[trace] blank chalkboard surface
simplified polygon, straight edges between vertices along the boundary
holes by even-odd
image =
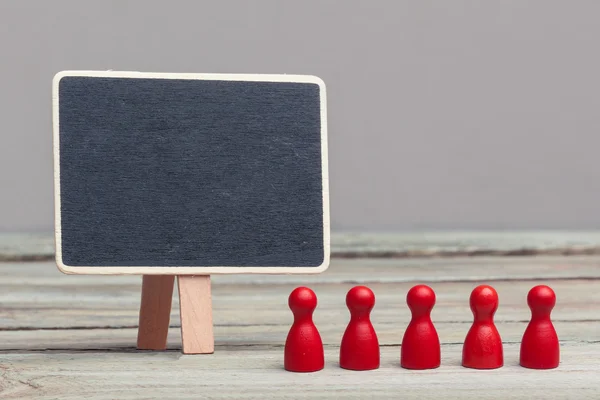
[[[66,71],[56,75],[53,85],[54,161],[55,175],[56,261],[62,272],[92,274],[174,274],[259,273],[315,273],[324,271],[329,263],[329,213],[325,85],[318,77],[292,75],[176,74],[126,72]]]

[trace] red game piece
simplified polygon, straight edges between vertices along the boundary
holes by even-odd
[[[472,292],[470,298],[470,307],[474,316],[474,322],[467,335],[463,346],[462,365],[467,368],[484,369],[495,369],[503,366],[503,344],[499,333],[494,324],[493,317],[498,307],[499,302],[497,293],[493,287],[486,285],[482,285],[475,288]]]
[[[319,333],[313,321],[312,316],[317,304],[317,298],[314,292],[310,289],[306,287],[297,287],[289,296],[288,304],[294,316],[294,321],[291,327],[286,340],[284,352],[284,368],[289,371],[298,372],[312,372],[320,370],[324,368],[324,350],[322,341]]]
[[[432,369],[440,366],[441,358],[441,348],[439,338],[430,316],[431,311],[435,304],[436,298],[434,291],[428,286],[424,285],[417,285],[409,290],[406,300],[412,314],[412,318],[404,334],[401,349],[401,366],[408,369]]]
[[[379,368],[380,362],[380,352],[378,339],[376,333],[370,320],[370,313],[375,304],[375,298],[374,294],[368,287],[362,286],[356,286],[347,293],[346,299],[346,303],[351,315],[350,321],[344,333],[341,344],[340,353],[340,367],[352,370],[370,370]]]
[[[558,337],[550,317],[551,312],[555,305],[556,301],[556,297],[554,291],[549,287],[544,285],[540,285],[532,288],[529,292],[527,298],[527,302],[532,314],[531,319],[524,333],[521,344],[520,355],[520,365],[527,368],[538,369],[551,369],[556,368],[559,364],[560,354]]]

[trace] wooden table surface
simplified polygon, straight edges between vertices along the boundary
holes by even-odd
[[[600,398],[600,257],[590,256],[566,257],[479,258],[459,259],[334,260],[328,271],[318,276],[213,276],[213,300],[216,346],[214,355],[181,356],[178,304],[174,298],[168,352],[143,352],[135,350],[140,294],[141,276],[70,276],[61,274],[52,263],[0,263],[0,399],[208,399],[321,398],[325,399],[434,398],[480,399],[485,398]],[[460,367],[462,343],[472,321],[468,300],[471,290],[480,283],[492,284],[500,295],[500,306],[495,319],[505,345],[505,367],[485,372]],[[326,366],[324,370],[309,374],[295,374],[283,370],[283,345],[293,317],[286,304],[289,293],[298,285],[307,285],[316,292],[320,302],[314,317],[325,344]],[[347,371],[338,367],[339,343],[349,318],[345,303],[345,293],[355,284],[366,284],[374,290],[377,300],[372,319],[381,344],[382,360],[380,369],[366,372]],[[432,316],[442,342],[442,366],[436,370],[410,371],[399,367],[400,342],[411,315],[404,300],[408,289],[416,283],[427,283],[436,291],[437,301]],[[546,371],[527,370],[518,366],[519,343],[529,318],[526,297],[528,290],[536,284],[548,284],[555,290],[558,299],[553,318],[561,343],[561,363],[558,369]]]

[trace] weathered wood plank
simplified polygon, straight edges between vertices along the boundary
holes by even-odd
[[[545,371],[523,369],[518,366],[518,344],[505,345],[506,354],[505,367],[488,371],[465,369],[460,366],[461,345],[444,345],[442,353],[442,366],[436,370],[412,371],[399,368],[399,347],[383,347],[381,369],[364,372],[342,370],[338,366],[338,348],[326,348],[326,369],[312,374],[295,374],[283,370],[281,349],[235,348],[202,356],[183,356],[176,352],[148,353],[141,352],[84,353],[52,352],[2,354],[1,395],[3,399],[70,399],[93,398],[105,399],[118,398],[123,400],[145,398],[209,399],[300,398],[334,399],[397,398],[459,398],[463,399],[502,398],[528,399],[537,398],[598,398],[600,394],[599,372],[600,344],[583,345],[568,343],[561,346],[562,356],[559,368]]]
[[[539,257],[504,257],[417,259],[333,259],[330,268],[322,274],[314,276],[252,275],[215,276],[214,283],[291,283],[300,284],[327,283],[350,283],[369,284],[374,283],[431,282],[482,281],[588,278],[600,278],[600,256],[587,256],[557,257],[541,256]]]
[[[36,328],[103,327],[137,327],[140,302],[141,278],[135,285],[109,284],[102,286],[46,286],[8,285],[0,281],[0,329]],[[212,286],[214,324],[219,325],[285,325],[292,319],[287,303],[288,295],[296,285],[290,284],[273,284],[249,285],[220,283]],[[536,284],[549,283],[557,293],[558,301],[552,317],[557,320],[571,321],[600,319],[600,293],[597,289],[598,282],[593,280],[562,280],[550,281],[541,280],[537,281],[492,282],[500,297],[500,306],[496,316],[497,321],[526,321],[529,317],[526,299],[527,291]],[[470,292],[479,282],[441,282],[431,284],[437,295],[437,303],[432,315],[435,322],[470,321],[472,317],[468,302]],[[410,314],[405,302],[405,296],[413,283],[377,283],[368,285],[374,290],[377,299],[373,314],[373,320],[380,323],[403,324],[408,322]],[[327,321],[331,324],[342,324],[347,320],[348,314],[345,304],[345,293],[354,285],[346,283],[342,284],[316,283],[310,285],[317,293],[319,304],[315,314],[315,320]],[[174,325],[179,321],[178,300],[175,295],[171,317]]]
[[[0,351],[16,351],[58,349],[65,350],[103,349],[108,351],[115,349],[135,349],[137,328],[123,328],[121,329],[64,329],[0,331]],[[291,324],[291,320],[289,324],[271,325],[218,325],[214,326],[215,343],[217,352],[229,346],[253,346],[282,347]],[[588,321],[576,322],[554,321],[560,341],[591,343],[600,341],[600,321]],[[435,325],[442,343],[447,344],[463,343],[471,322],[436,322]],[[389,323],[373,321],[381,345],[399,345],[409,321]],[[339,346],[347,321],[333,322],[320,319],[316,321],[324,343],[329,346]],[[501,322],[497,325],[503,341],[510,343],[520,342],[527,322]],[[175,326],[169,329],[168,338],[168,350],[181,349],[181,330]]]
[[[169,351],[156,353],[135,350],[142,277],[64,276],[51,263],[25,264],[0,264],[0,397],[9,399],[152,398],[237,398],[420,398],[483,398],[544,398],[550,395],[560,398],[600,398],[600,344],[600,292],[597,288],[600,271],[600,257],[568,258],[481,259],[419,261],[412,264],[406,260],[335,261],[330,270],[321,276],[215,276],[212,285],[216,349],[213,355],[181,356],[178,303],[175,296],[168,338]],[[382,368],[376,371],[360,372],[341,370],[337,365],[340,340],[349,317],[344,301],[346,292],[356,283],[366,283],[375,291],[377,302],[372,318],[382,345]],[[500,294],[500,307],[496,315],[497,325],[505,343],[506,367],[493,371],[477,371],[460,368],[460,351],[472,319],[468,304],[469,293],[478,283],[491,283]],[[326,346],[327,368],[313,374],[293,374],[283,370],[283,345],[292,320],[286,299],[292,289],[302,283],[311,286],[320,298],[315,320]],[[416,282],[427,282],[436,290],[438,301],[432,316],[443,344],[442,367],[433,371],[409,371],[399,368],[399,344],[411,315],[405,303],[406,292]],[[527,290],[539,283],[549,283],[557,293],[558,301],[553,317],[561,342],[561,365],[556,371],[527,371],[517,365],[519,343],[530,315],[526,302]]]
[[[433,282],[456,281],[506,280],[589,278],[600,278],[600,256],[536,256],[534,257],[494,257],[419,259],[333,259],[328,270],[319,275],[212,275],[212,283],[241,283],[248,284],[271,283],[298,284],[354,282],[364,283],[381,282]],[[14,263],[0,263],[0,280],[6,284],[26,284],[22,276],[31,276],[35,284],[81,286],[115,284],[136,284],[141,279],[136,276],[70,276],[60,273],[53,262]]]

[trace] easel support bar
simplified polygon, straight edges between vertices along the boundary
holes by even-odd
[[[167,340],[170,318],[174,285],[174,276],[160,275],[144,275],[143,277],[138,336],[137,341],[137,348],[143,350],[165,350],[167,346]]]
[[[184,354],[209,354],[214,353],[214,340],[212,310],[211,281],[209,275],[200,275],[198,276],[178,276],[178,282],[179,296],[181,320],[182,350]]]

